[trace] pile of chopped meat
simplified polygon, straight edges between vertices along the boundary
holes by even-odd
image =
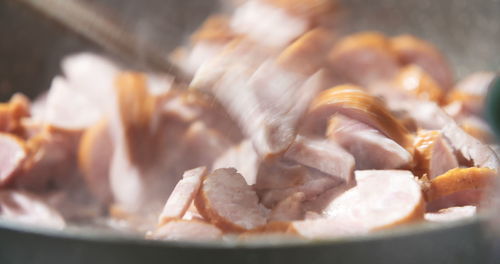
[[[494,73],[476,73],[456,83],[445,59],[432,44],[411,35],[387,36],[377,32],[363,32],[339,38],[328,18],[335,16],[336,6],[327,0],[240,0],[232,15],[211,17],[193,34],[189,43],[173,52],[172,59],[193,77],[188,89],[168,76],[128,71],[101,57],[86,53],[69,56],[62,61],[62,75],[54,78],[49,91],[32,101],[18,93],[0,107],[0,218],[64,230],[67,224],[98,223],[120,231],[139,233],[150,239],[199,241],[232,238],[247,241],[268,236],[322,239],[367,233],[416,222],[445,222],[472,216],[487,204],[491,194],[488,188],[496,176],[498,164],[491,132],[481,116],[483,102]]]

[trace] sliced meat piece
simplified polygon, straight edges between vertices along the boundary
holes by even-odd
[[[110,165],[113,154],[113,141],[110,134],[108,121],[104,119],[85,130],[80,142],[78,154],[78,161],[79,167],[84,177],[85,181],[93,195],[105,204],[111,203],[113,198],[112,196],[109,177],[110,175]]]
[[[248,185],[256,184],[258,178],[257,174],[260,167],[259,164],[259,158],[250,140],[244,140],[239,144],[229,149],[225,152],[214,162],[212,167],[213,169],[224,168],[234,168],[241,173]]]
[[[486,189],[484,188],[492,187],[496,176],[496,171],[489,168],[478,168],[472,167],[470,168],[457,168],[450,170],[443,174],[431,180],[429,189],[426,190],[426,198],[429,202],[460,191],[469,190]]]
[[[316,169],[348,184],[353,183],[353,174],[355,162],[353,157],[346,151],[336,143],[325,139],[314,139],[305,137],[299,135],[285,154],[285,158],[292,160],[300,164],[308,166]]]
[[[417,97],[422,100],[427,100],[436,102],[440,103],[443,98],[444,94],[443,90],[436,81],[421,68],[415,65],[410,65],[401,69],[401,70],[395,79],[395,86]]]
[[[19,191],[9,191],[5,190],[0,192],[0,218],[2,218],[20,223],[34,225],[48,228],[61,229],[65,228],[65,222],[62,216],[55,210],[48,205],[42,200],[28,193]]]
[[[354,156],[356,169],[360,170],[367,169],[395,169],[410,166],[413,160],[412,156],[408,151],[391,139],[388,138],[377,130],[365,124],[338,114],[330,119],[327,130],[327,135],[329,139],[336,142]]]
[[[21,123],[22,119],[30,115],[30,102],[28,98],[21,94],[15,93],[7,103],[0,103],[0,132],[11,133],[15,134],[19,136],[24,136],[24,129]]]
[[[281,160],[264,160],[259,163],[255,187],[257,190],[284,189],[299,186],[315,178],[315,176],[311,169],[301,165]]]
[[[477,207],[475,206],[465,206],[461,207],[452,207],[444,209],[442,209],[435,213],[426,213],[424,217],[426,221],[437,222],[446,222],[455,221],[471,217],[475,215],[476,215]]]
[[[231,29],[237,33],[245,35],[264,46],[281,47],[285,46],[308,30],[310,26],[309,22],[302,18],[295,16],[280,8],[259,0],[260,1],[247,1],[237,8],[234,13],[231,20]],[[280,25],[287,25],[285,28]]]
[[[423,176],[425,173],[430,180],[444,173],[459,166],[457,159],[453,150],[440,131],[432,130],[434,131],[420,131],[415,139],[415,156],[416,166],[414,170],[417,176]]]
[[[389,41],[383,34],[376,32],[361,32],[343,38],[337,42],[328,55],[328,59],[331,67],[335,74],[346,79],[350,82],[360,85],[368,87],[378,82],[392,80],[398,72],[399,67],[396,55],[391,50]]]
[[[146,238],[150,239],[159,240],[187,241],[211,241],[220,240],[223,234],[221,230],[215,226],[209,223],[203,221],[197,220],[173,220],[165,223],[152,233],[147,235]]]
[[[305,117],[301,128],[303,133],[321,136],[325,135],[328,121],[335,113],[339,113],[353,119],[367,124],[380,131],[406,149],[412,149],[412,138],[407,130],[389,111],[379,99],[366,93],[356,86],[348,85],[341,85],[321,92],[314,100],[311,104],[309,111]]]
[[[494,169],[498,168],[498,158],[493,151],[489,146],[480,142],[479,140],[468,134],[463,130],[454,122],[450,122],[442,128],[442,133],[448,140],[451,146],[463,156],[467,160],[473,163],[474,166],[480,167],[484,167]]]
[[[304,193],[305,197],[307,201],[311,200],[315,198],[329,190],[340,185],[344,186],[342,183],[328,175],[323,174],[319,172],[318,174],[312,177],[313,178],[300,185],[292,187],[280,189],[272,189],[260,191],[259,192],[260,199],[262,204],[268,208],[273,208],[276,204],[285,199],[291,195],[298,192]]]
[[[424,202],[419,185],[410,172],[386,171],[372,171],[372,175],[367,175],[357,178],[357,185],[344,193],[335,199],[327,206],[323,212],[326,218],[301,221],[294,222],[291,227],[291,231],[295,232],[302,236],[312,239],[322,239],[353,234],[358,234],[390,227],[423,219],[424,213]]]
[[[455,104],[459,106],[459,111],[455,110],[454,117],[462,115],[481,115],[484,107],[484,100],[488,92],[489,86],[495,77],[495,73],[491,72],[478,72],[468,76],[456,84],[453,90],[449,94],[446,101],[450,104]]]
[[[305,74],[306,75],[312,75],[321,68],[326,66],[327,61],[324,55],[332,45],[334,40],[333,34],[329,30],[321,28],[316,28],[307,32],[296,40],[285,49],[283,51],[277,58],[278,64],[282,65],[288,70]]]
[[[489,143],[494,142],[494,134],[489,125],[485,120],[479,117],[473,116],[469,116],[458,121],[460,126],[465,132],[484,143]]]
[[[164,207],[162,212],[159,217],[159,225],[163,225],[170,220],[175,219],[181,219],[187,211],[192,202],[197,194],[201,184],[202,180],[206,175],[207,171],[206,167],[201,167],[187,171],[183,174],[183,178],[179,181],[170,195]]]
[[[266,212],[259,203],[257,195],[245,181],[243,177],[234,169],[228,168],[226,169],[218,169],[207,176],[204,180],[200,191],[195,200],[195,204],[198,210],[203,217],[223,230],[231,232],[241,232],[252,229],[265,224],[267,220]]]
[[[28,150],[24,141],[15,136],[10,134],[0,133],[0,187],[7,185],[12,182],[13,178],[22,170],[23,164],[28,154]]]
[[[397,55],[399,61],[404,65],[411,64],[415,64],[419,66],[423,69],[437,81],[441,87],[447,91],[452,87],[453,81],[453,76],[452,71],[446,60],[436,48],[430,43],[416,37],[409,35],[400,35],[391,39],[390,44],[392,49]]]
[[[184,215],[182,219],[187,220],[201,220],[205,221],[205,219],[201,216],[196,207],[193,200],[188,209]]]
[[[302,207],[302,204],[305,199],[305,193],[298,192],[279,202],[271,211],[269,216],[268,221],[288,221],[299,220],[303,219],[304,215],[304,211]]]
[[[431,201],[428,201],[427,206],[427,212],[436,212],[442,209],[453,207],[458,207],[472,205],[477,207],[481,206],[485,202],[488,197],[485,189],[467,189],[469,190],[458,191],[453,193]]]
[[[47,101],[45,107],[45,114],[42,121],[57,128],[78,131],[86,128],[95,123],[101,119],[101,112],[97,106],[89,100],[86,96],[75,89],[64,79],[61,77],[55,77],[52,82],[51,87],[47,95]]]

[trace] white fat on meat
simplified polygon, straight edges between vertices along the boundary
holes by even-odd
[[[302,18],[294,16],[289,13],[285,10],[268,4],[261,0],[251,0],[244,3],[236,9],[231,21],[231,27],[236,33],[243,34],[265,46],[283,47],[307,31],[309,27],[309,22]]]
[[[323,211],[323,218],[293,222],[290,229],[302,236],[312,239],[324,239],[352,234],[360,234],[422,219],[424,212],[424,202],[420,186],[410,171],[373,170],[375,171],[356,171],[356,177],[357,185],[334,199]]]
[[[448,222],[455,221],[471,217],[476,215],[477,207],[475,206],[464,206],[460,207],[453,207],[442,209],[437,212],[426,213],[424,217],[426,221],[437,222]]]
[[[56,210],[52,208],[42,200],[30,194],[20,191],[11,191],[5,190],[0,192],[0,218],[6,219],[20,223],[38,226],[48,228],[61,229],[65,228],[65,222],[63,218]]]
[[[239,144],[230,148],[224,152],[221,156],[216,159],[212,166],[213,170],[220,168],[235,168],[245,179],[248,185],[252,185],[256,183],[257,175],[259,167],[259,158],[257,154],[254,149],[252,142],[249,140],[244,140]]]
[[[167,222],[145,237],[149,239],[159,240],[182,241],[209,241],[218,240],[222,238],[223,233],[220,229],[213,225],[209,223],[199,220],[173,220]]]
[[[181,219],[187,211],[192,203],[200,187],[201,183],[203,179],[206,175],[207,171],[206,167],[201,167],[187,171],[183,174],[183,178],[179,181],[170,195],[160,215],[159,220],[159,224],[161,225],[172,219]]]
[[[350,153],[354,156],[356,169],[360,170],[367,169],[395,169],[407,166],[412,162],[412,155],[405,149],[393,140],[388,138],[379,131],[365,124],[341,115],[336,115],[329,121],[329,125],[327,129],[327,136],[339,144]]]
[[[255,228],[266,224],[267,220],[267,210],[260,205],[255,191],[246,183],[244,178],[233,168],[225,168],[216,170],[207,176],[202,183],[202,186],[195,200],[195,205],[202,216],[209,221],[223,230],[231,232],[241,232]]]
[[[287,151],[284,156],[288,159],[292,160],[300,164],[314,168],[337,179],[341,180],[348,184],[353,183],[353,174],[355,163],[353,156],[336,143],[325,139],[319,139],[309,138],[299,135],[291,146]]]

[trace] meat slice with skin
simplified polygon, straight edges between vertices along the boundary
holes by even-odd
[[[332,201],[323,211],[324,218],[317,219],[292,222],[291,231],[310,239],[321,239],[369,232],[416,221],[423,219],[425,205],[420,186],[409,171],[380,171],[367,171],[356,175],[357,185],[342,194]]]
[[[331,68],[336,75],[346,79],[350,82],[355,84],[369,87],[375,82],[382,82],[392,80],[398,72],[399,68],[397,58],[391,49],[389,40],[383,34],[376,32],[363,32],[350,35],[339,40],[333,47],[328,56],[329,63]]]
[[[271,211],[269,216],[268,221],[290,221],[299,220],[303,219],[304,215],[304,211],[302,207],[302,204],[305,199],[305,194],[300,192],[296,192],[298,193],[293,194],[287,198],[279,202]]]
[[[280,159],[269,159],[267,160],[262,160],[258,166],[258,170],[255,185],[255,189],[260,190],[285,189],[299,186],[307,182],[316,178],[316,173],[311,169],[299,164]]]
[[[388,138],[379,131],[365,124],[338,114],[330,119],[327,130],[327,137],[341,145],[345,149],[354,156],[356,169],[360,170],[367,169],[394,169],[411,166],[413,159],[412,155],[408,151],[391,139]]]
[[[161,240],[182,241],[213,241],[218,240],[222,238],[223,233],[220,229],[213,225],[209,223],[199,220],[172,220],[163,224],[154,231],[147,235],[146,236],[147,239]]]
[[[21,139],[13,135],[4,133],[0,133],[0,187],[6,186],[12,182],[16,176],[22,169],[23,163],[28,155],[28,150],[24,141]]]
[[[406,149],[411,151],[413,142],[411,136],[407,130],[384,105],[382,101],[375,97],[367,93],[357,86],[349,85],[341,85],[321,92],[312,102],[308,112],[305,116],[301,125],[301,132],[306,135],[311,135],[324,136],[326,132],[329,119],[333,117],[334,114],[338,113],[371,126],[390,138]]]
[[[62,229],[66,226],[64,219],[59,213],[48,205],[41,199],[33,195],[20,191],[4,190],[0,192],[0,218],[15,221],[19,223],[34,225],[47,228]]]
[[[422,68],[437,81],[442,88],[447,91],[452,87],[453,81],[453,76],[452,71],[445,59],[437,49],[431,44],[419,38],[409,35],[401,35],[392,38],[390,41],[391,48],[396,54],[400,63],[404,65],[411,64],[416,64]]]
[[[453,207],[442,209],[437,212],[426,213],[424,217],[426,221],[437,222],[448,222],[455,221],[471,217],[475,215],[476,215],[477,207],[475,206],[464,206],[462,207]]]
[[[256,184],[258,177],[258,171],[260,167],[260,161],[258,155],[255,150],[251,141],[247,139],[243,141],[238,145],[234,146],[227,150],[220,156],[216,159],[212,166],[213,169],[224,168],[235,168],[245,179],[248,185]]]
[[[488,190],[484,189],[471,189],[459,191],[453,193],[431,201],[428,201],[426,208],[428,212],[436,212],[442,209],[453,207],[459,207],[471,205],[474,206],[479,207],[488,202],[489,194]]]
[[[19,136],[23,137],[25,133],[24,128],[22,124],[22,119],[28,117],[30,114],[30,102],[28,98],[21,94],[15,93],[7,103],[0,103],[0,132],[7,133],[12,133]]]
[[[441,102],[444,96],[444,92],[437,82],[421,68],[415,65],[410,65],[401,69],[399,73],[394,80],[395,86],[423,100],[427,100],[432,101],[439,103]]]
[[[350,185],[353,181],[353,174],[355,162],[353,156],[351,155],[336,143],[325,139],[318,139],[308,138],[300,135],[296,137],[294,142],[284,155],[285,158],[292,160],[300,164],[314,168],[320,171],[344,182]]]
[[[431,180],[430,186],[426,191],[426,199],[430,201],[438,199],[454,193],[466,190],[483,190],[489,187],[492,188],[496,174],[495,170],[488,168],[478,168],[472,167],[470,168],[457,168],[450,170],[443,174]]]
[[[112,138],[110,134],[108,121],[104,119],[94,125],[86,129],[80,141],[78,153],[78,161],[79,167],[82,172],[85,181],[93,195],[102,202],[108,204],[113,200],[110,184],[110,165],[114,147]]]
[[[187,171],[183,174],[183,178],[179,181],[170,195],[159,217],[159,225],[165,224],[167,222],[172,219],[181,219],[187,211],[192,202],[197,194],[201,184],[202,180],[207,174],[207,167],[200,167],[198,168]]]
[[[452,169],[459,167],[457,159],[453,150],[446,139],[445,139],[440,131],[432,130],[434,131],[420,131],[415,139],[415,156],[416,166],[414,170],[418,176],[423,176],[425,173],[429,179],[433,179],[438,176]]]
[[[259,203],[257,195],[236,170],[231,168],[226,168],[222,169],[218,169],[206,176],[202,183],[201,188],[195,200],[196,207],[202,216],[218,227],[222,230],[230,232],[241,232],[252,229],[266,224],[267,218],[267,212]]]

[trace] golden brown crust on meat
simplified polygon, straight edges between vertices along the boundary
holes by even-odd
[[[14,94],[8,103],[0,103],[0,132],[12,133],[19,136],[24,137],[24,128],[21,122],[21,119],[30,115],[29,111],[30,103],[28,98],[21,94]]]
[[[293,15],[315,18],[326,15],[331,13],[337,9],[337,5],[336,1],[328,0],[263,0],[263,2],[267,3],[279,8],[282,8],[288,12]]]
[[[418,204],[410,214],[409,214],[405,217],[397,221],[385,226],[377,228],[376,230],[388,229],[389,228],[400,225],[412,223],[416,222],[421,221],[425,218],[424,217],[426,210],[426,203],[424,198],[423,195]]]
[[[415,151],[414,155],[415,167],[413,171],[415,175],[421,177],[429,174],[430,166],[430,162],[432,158],[433,150],[434,143],[438,140],[441,135],[440,131],[422,131],[424,130],[418,132],[417,136],[415,138]]]
[[[459,168],[453,169],[431,180],[429,189],[427,190],[425,194],[427,201],[432,201],[457,192],[467,190],[472,190],[485,189],[492,186],[497,173],[495,170],[488,168],[482,168],[473,167],[469,168]]]
[[[334,61],[339,55],[355,50],[369,48],[374,50],[385,54],[396,59],[395,54],[391,52],[390,43],[386,36],[379,32],[369,31],[350,35],[341,39],[332,49],[329,54],[330,60]]]

